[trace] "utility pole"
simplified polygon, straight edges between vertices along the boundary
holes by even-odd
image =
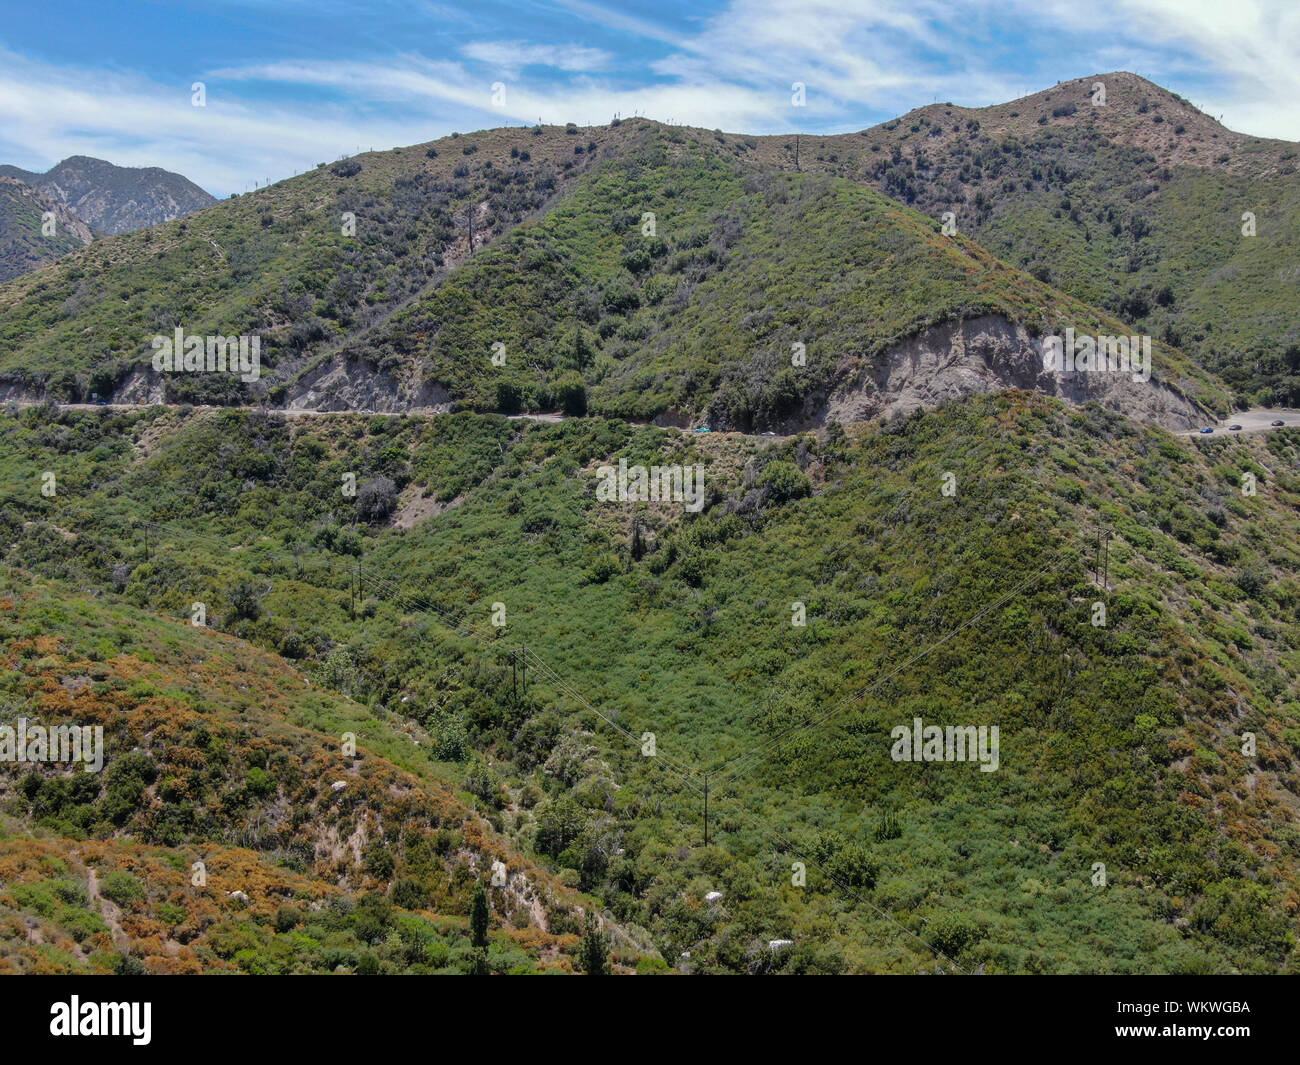
[[[706,773],[704,776],[704,816],[703,820],[704,826],[704,844],[707,848],[709,842],[708,798],[709,792],[708,777]]]

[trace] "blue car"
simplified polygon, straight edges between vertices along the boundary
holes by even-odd
[[[1211,427],[1206,427],[1199,430],[1200,434],[1212,434],[1215,430]]]

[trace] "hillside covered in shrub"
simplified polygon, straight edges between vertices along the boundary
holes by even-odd
[[[781,438],[686,434],[596,417],[542,425],[483,415],[289,417],[230,411],[73,412],[31,407],[0,420],[4,491],[0,536],[14,569],[6,612],[9,696],[69,709],[77,692],[103,692],[100,713],[137,746],[152,719],[150,802],[114,821],[109,789],[126,775],[120,754],[90,799],[11,779],[5,805],[11,850],[58,844],[71,871],[102,845],[189,857],[197,839],[259,855],[259,838],[288,873],[316,878],[318,896],[383,894],[399,910],[464,919],[466,849],[520,855],[532,883],[582,891],[598,901],[620,965],[705,971],[1282,972],[1295,968],[1299,727],[1296,432],[1191,442],[1099,410],[1009,391],[879,423]],[[893,761],[890,731],[914,720],[1000,727],[1000,769]],[[597,469],[619,462],[703,467],[706,505],[598,502]],[[454,781],[483,836],[472,846],[450,800],[416,792],[432,865],[409,848],[378,792],[403,774]],[[321,866],[321,832],[351,839],[363,796],[384,825],[394,870],[366,869],[366,850]],[[337,796],[332,736],[349,725],[375,752]],[[175,680],[137,677],[165,637],[185,663]],[[46,612],[20,590],[47,578],[63,589]],[[219,715],[208,692],[260,684]],[[1107,587],[1095,575],[1098,527],[1109,530]],[[151,901],[171,882],[132,872]],[[711,835],[704,845],[701,800],[708,775]],[[204,602],[209,629],[190,626],[194,602]],[[58,495],[40,495],[43,472],[57,474]],[[309,938],[350,934],[324,920]],[[37,906],[10,892],[15,918]],[[230,751],[219,772],[204,751]],[[370,939],[377,962],[402,967]],[[342,493],[348,472],[366,492]]]

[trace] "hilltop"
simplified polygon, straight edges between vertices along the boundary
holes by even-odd
[[[157,168],[126,168],[86,156],[72,156],[41,175],[9,165],[0,166],[0,283],[52,262],[92,241],[95,235],[114,234],[154,225],[188,214],[218,201],[183,176]],[[43,229],[44,217],[53,215],[53,232]]]
[[[1096,378],[1067,388],[1041,372],[1041,336],[1070,327],[1096,335],[1128,335],[1126,316],[1082,302],[988,254],[981,246],[841,175],[795,173],[761,160],[761,141],[632,120],[601,129],[543,127],[495,130],[342,161],[164,226],[102,242],[45,273],[0,288],[6,395],[76,400],[95,392],[130,401],[181,400],[337,409],[564,409],[744,429],[793,429],[820,423],[832,411],[880,412],[929,404],[973,388],[1034,387],[1185,428],[1228,406],[1229,394],[1165,337],[1153,343],[1156,387],[1140,391]],[[262,343],[262,376],[252,384],[222,374],[159,376],[149,366],[150,338],[180,326],[197,335],[258,335]],[[897,374],[919,349],[937,368],[932,382]],[[53,348],[64,354],[57,368],[38,354]]]
[[[1300,243],[1300,144],[1248,136],[1227,129],[1173,93],[1130,73],[1115,72],[1077,79],[1006,104],[970,109],[950,104],[929,105],[854,135],[758,138],[758,152],[767,165],[794,167],[797,147],[799,169],[863,181],[939,220],[950,211],[957,227],[1002,260],[1167,342],[1232,386],[1239,404],[1300,402],[1300,322],[1294,314]]]

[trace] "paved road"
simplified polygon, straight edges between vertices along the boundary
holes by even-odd
[[[1242,412],[1237,412],[1225,420],[1212,426],[1216,435],[1223,433],[1236,436],[1240,433],[1251,433],[1266,432],[1276,428],[1270,424],[1274,421],[1281,420],[1288,426],[1300,426],[1300,411],[1289,409],[1256,408]],[[1182,434],[1188,436],[1202,435],[1196,429]],[[1241,425],[1241,430],[1234,432],[1228,428],[1232,425]]]
[[[378,411],[367,409],[330,410],[259,407],[261,406],[203,405],[191,405],[197,410],[263,410],[268,413],[283,415],[290,418],[338,415],[383,415],[394,416],[406,414],[419,417],[436,416],[447,412],[430,408],[413,408],[402,411]],[[82,410],[117,410],[122,411],[145,410],[157,407],[176,408],[185,404],[169,403],[111,403],[103,404],[81,403],[63,403],[58,405],[61,409]],[[559,423],[567,418],[561,411],[515,414],[506,416],[510,420],[527,420],[546,423]],[[44,401],[26,400],[9,400],[0,402],[0,406],[12,404],[21,407],[41,405]],[[689,428],[662,426],[667,429],[676,428],[681,432],[688,433],[694,431]],[[630,425],[649,425],[654,423],[629,421]]]
[[[415,409],[393,412],[364,409],[352,409],[339,411],[311,409],[276,408],[255,406],[209,405],[191,405],[197,410],[240,410],[245,411],[260,410],[289,417],[327,416],[337,414],[390,415],[408,414],[416,416],[431,416],[445,412],[433,409]],[[78,403],[63,403],[58,405],[61,409],[82,410],[96,410],[101,409],[126,411],[150,409],[156,407],[176,408],[186,404],[140,403],[112,403],[104,404]],[[558,412],[511,415],[512,419],[558,422],[564,419],[564,415]],[[44,401],[22,400],[8,400],[0,405],[15,404],[21,407],[41,405]]]
[[[1216,435],[1223,433],[1231,435],[1265,432],[1275,428],[1271,423],[1280,419],[1288,426],[1300,426],[1300,411],[1294,409],[1254,408],[1234,415],[1213,426]],[[195,409],[246,410],[265,410],[269,413],[278,413],[290,418],[324,416],[335,414],[409,414],[417,416],[432,416],[443,412],[431,409],[414,409],[402,412],[378,412],[370,410],[329,411],[312,409],[297,409],[213,406],[197,405]],[[86,410],[106,409],[117,410],[139,410],[157,406],[176,407],[180,404],[114,403],[104,405],[81,403],[59,404],[67,409]],[[513,420],[529,420],[552,423],[563,421],[564,415],[559,412],[508,415]],[[6,401],[22,406],[37,405],[39,401]],[[1179,434],[1190,437],[1202,435],[1197,429]],[[1231,431],[1228,427],[1235,424],[1242,426],[1240,431]],[[681,432],[692,432],[681,428]]]

